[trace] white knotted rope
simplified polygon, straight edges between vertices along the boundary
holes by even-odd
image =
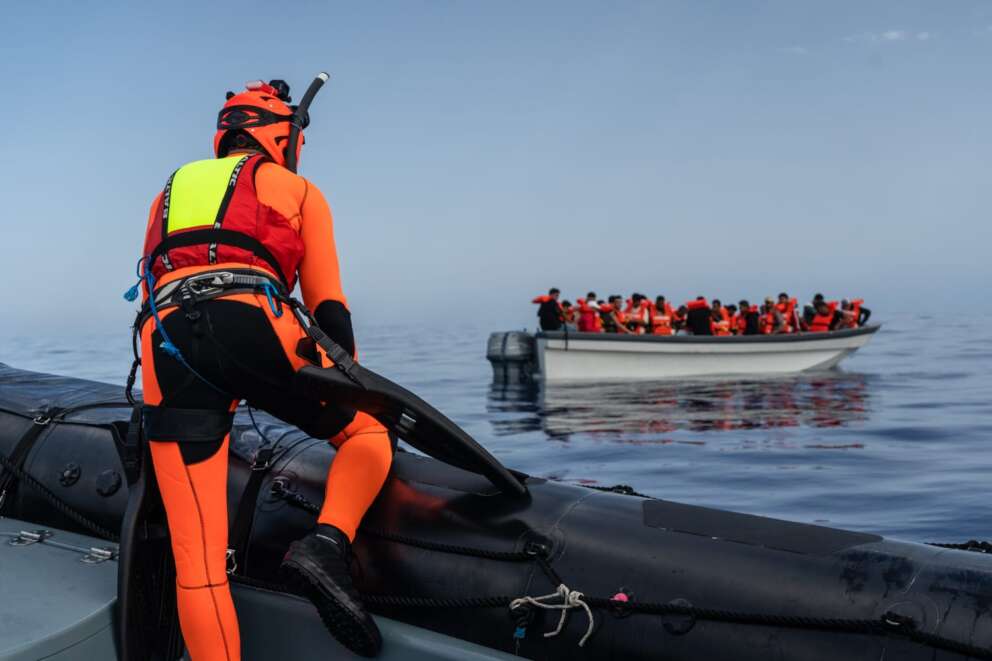
[[[511,611],[525,605],[529,605],[541,609],[562,611],[556,630],[542,634],[547,638],[559,635],[563,629],[570,610],[581,607],[586,612],[589,622],[586,632],[577,644],[582,648],[593,632],[595,625],[594,617],[588,604],[583,600],[584,594],[578,591],[573,591],[564,584],[560,584],[556,592],[546,595],[536,597],[526,596],[515,599],[511,602],[509,607]],[[561,603],[546,603],[549,599],[561,598]]]

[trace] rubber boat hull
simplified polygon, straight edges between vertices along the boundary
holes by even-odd
[[[577,646],[590,624],[581,607],[571,611],[559,636],[543,637],[557,626],[559,612],[533,609],[529,621],[511,616],[505,604],[474,608],[466,599],[552,594],[556,586],[532,555],[542,555],[565,584],[592,599],[624,593],[631,604],[679,604],[738,613],[876,620],[889,613],[912,618],[919,630],[968,645],[992,648],[992,557],[852,532],[607,492],[528,478],[529,500],[504,496],[484,478],[411,453],[399,452],[388,483],[365,520],[356,542],[355,580],[380,615],[498,651],[535,659],[824,660],[922,660],[967,658],[897,637],[820,628],[735,623],[681,615],[655,615],[596,607],[591,634],[583,647]],[[31,430],[32,438],[23,467],[63,500],[104,526],[118,528],[128,495],[113,476],[122,472],[116,448],[129,413],[119,388],[79,380],[28,373],[0,366],[0,451],[9,456]],[[279,495],[288,492],[319,504],[333,447],[270,419],[260,418],[261,431],[279,449],[265,470],[252,472],[252,459],[264,440],[239,417],[231,437],[230,518],[243,507],[254,505],[247,544],[236,555],[238,575],[258,581],[272,581],[287,545],[313,527],[313,514]],[[2,514],[61,529],[79,529],[34,489],[20,483],[8,493]],[[253,473],[262,480],[257,498],[247,504],[241,498]],[[97,402],[109,404],[60,414],[57,410]]]
[[[821,333],[745,336],[654,336],[567,332],[540,332],[533,336],[533,357],[523,348],[527,343],[518,339],[510,345],[505,338],[519,333],[494,333],[491,337],[487,356],[492,363],[496,381],[515,382],[539,379],[545,382],[654,380],[691,377],[776,375],[827,370],[835,367],[845,358],[868,343],[881,326],[873,325],[860,328]],[[499,351],[500,346],[513,350]]]

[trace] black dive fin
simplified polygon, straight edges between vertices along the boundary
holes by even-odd
[[[337,367],[321,368],[313,366],[303,367],[296,376],[305,396],[323,401],[332,401],[364,412],[376,418],[413,447],[443,462],[486,477],[504,493],[519,496],[527,496],[526,486],[466,432],[439,411],[410,391],[350,360],[345,371]]]
[[[129,499],[122,524],[118,566],[118,592],[116,619],[119,658],[123,661],[173,661],[182,657],[184,649],[175,602],[175,571],[165,513],[151,464],[150,454],[146,443],[141,444],[140,464],[132,464],[133,473],[129,474]]]

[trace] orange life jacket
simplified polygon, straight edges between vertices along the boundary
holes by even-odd
[[[730,324],[729,319],[722,319],[718,321],[711,321],[711,326],[713,335],[720,336],[726,336],[731,335]]]
[[[762,334],[772,334],[775,330],[777,323],[777,321],[774,309],[763,314],[760,319],[759,322]]]
[[[855,299],[851,301],[851,309],[845,312],[845,316],[841,324],[842,327],[847,328],[857,328],[860,315],[860,310],[863,303],[863,299]]]
[[[672,318],[670,314],[660,313],[656,312],[651,318],[652,324],[652,334],[657,335],[673,335]]]
[[[692,310],[705,308],[709,307],[708,302],[704,299],[696,299],[698,300],[693,300],[686,303],[685,306],[688,310]]]
[[[304,256],[304,245],[300,236],[287,219],[273,209],[259,202],[255,187],[255,172],[269,157],[256,155],[199,161],[185,165],[175,172],[166,185],[146,234],[144,255],[155,279],[159,279],[167,272],[178,268],[228,262],[259,264],[275,273],[290,292],[295,286],[298,266]],[[204,215],[205,207],[217,210]]]
[[[579,310],[578,329],[581,332],[602,332],[602,324],[598,310],[590,306],[586,299],[579,298],[578,301]]]
[[[782,316],[785,323],[786,332],[795,332],[795,310],[798,303],[797,299],[793,298],[786,303],[777,303],[775,306]]]
[[[830,330],[830,327],[833,321],[836,309],[836,302],[830,302],[828,305],[829,311],[825,316],[818,313],[815,315],[809,325],[809,332],[826,332]]]

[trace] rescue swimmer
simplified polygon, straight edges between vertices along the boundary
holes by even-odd
[[[289,546],[281,567],[286,580],[312,599],[328,629],[341,643],[360,655],[373,656],[381,649],[380,632],[363,607],[350,576],[351,544],[364,514],[381,489],[392,462],[394,438],[381,423],[367,413],[294,395],[294,376],[303,366],[332,364],[285,302],[297,284],[319,330],[348,354],[332,361],[351,360],[356,354],[351,317],[340,277],[331,210],[318,186],[295,173],[311,90],[304,98],[304,112],[290,104],[289,86],[282,80],[249,83],[243,92],[229,92],[218,117],[213,159],[193,161],[175,171],[150,207],[142,261],[145,313],[136,324],[141,346],[145,434],[167,517],[175,563],[179,622],[192,661],[237,661],[240,657],[240,632],[225,569],[228,543],[227,479],[229,434],[235,409],[242,400],[338,447],[327,477],[325,497],[313,532]]]

